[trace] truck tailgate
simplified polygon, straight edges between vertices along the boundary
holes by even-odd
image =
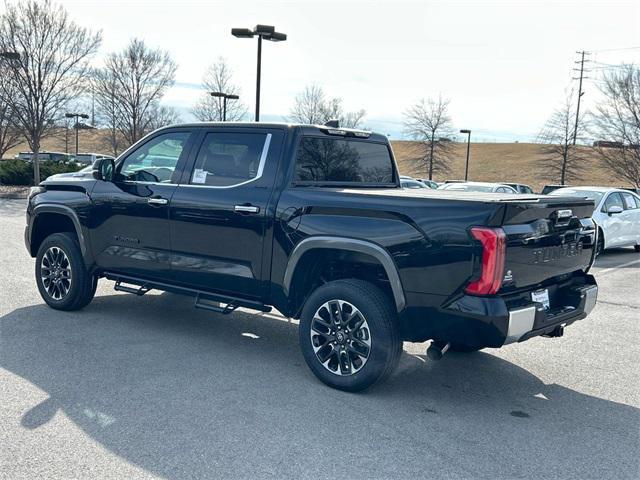
[[[502,228],[506,236],[506,249],[505,270],[502,291],[506,291],[532,287],[576,271],[588,269],[594,258],[596,242],[596,230],[591,217],[594,206],[592,201],[572,198],[554,197],[539,197],[533,201],[523,201],[505,202],[505,210]]]

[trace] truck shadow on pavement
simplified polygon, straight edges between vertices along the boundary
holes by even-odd
[[[298,349],[296,325],[243,313],[224,316],[193,310],[189,299],[167,293],[140,298],[128,295],[101,295],[82,312],[64,313],[39,305],[20,308],[0,318],[0,366],[45,391],[49,398],[36,405],[28,405],[15,423],[28,430],[37,430],[61,412],[108,450],[154,475],[170,478],[201,477],[227,478],[302,477],[412,478],[417,477],[521,477],[630,478],[637,474],[639,409],[587,395],[555,384],[546,384],[523,368],[489,353],[449,354],[439,364],[405,352],[397,373],[387,382],[364,394],[347,394],[322,386],[308,370]],[[91,459],[78,457],[79,468],[90,465]]]

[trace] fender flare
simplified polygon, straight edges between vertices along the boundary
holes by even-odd
[[[57,204],[49,204],[45,203],[36,205],[31,216],[29,228],[30,235],[29,242],[31,251],[31,245],[33,233],[33,227],[39,215],[43,213],[53,213],[65,215],[67,217],[71,220],[75,228],[82,255],[86,262],[90,256],[86,241],[80,221],[75,211],[68,206]]]
[[[285,295],[289,296],[291,284],[297,265],[303,255],[309,251],[317,249],[331,249],[353,251],[369,255],[377,259],[384,269],[389,280],[398,313],[406,307],[405,297],[401,282],[396,265],[389,253],[382,247],[372,242],[362,240],[343,237],[331,236],[313,236],[305,239],[298,243],[291,254],[288,261],[284,276],[283,283]]]

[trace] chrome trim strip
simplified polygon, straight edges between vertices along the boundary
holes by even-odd
[[[256,206],[238,205],[234,206],[234,211],[238,212],[255,213],[259,213],[260,209]]]
[[[531,331],[533,328],[536,312],[536,305],[522,308],[509,311],[508,328],[507,336],[503,345],[505,345],[516,342],[525,334]]]
[[[255,177],[239,183],[231,185],[225,186],[200,185],[192,184],[179,184],[178,187],[198,188],[221,189],[226,189],[233,188],[247,184],[255,181],[261,178],[263,174],[267,156],[271,141],[272,135],[271,133],[268,133],[266,137],[265,141],[261,155],[257,173]]]

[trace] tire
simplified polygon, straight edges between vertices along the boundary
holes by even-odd
[[[640,245],[635,245],[634,248],[635,252],[640,253]]]
[[[69,233],[57,233],[49,236],[42,242],[37,254],[35,272],[38,289],[44,301],[51,307],[58,310],[68,311],[77,310],[89,304],[93,298],[97,287],[97,277],[92,276],[87,272],[79,246],[75,236]]]
[[[462,344],[459,344],[451,343],[449,349],[452,351],[459,353],[471,353],[479,351],[483,349],[483,347],[473,347]]]
[[[302,352],[306,363],[319,380],[331,387],[341,390],[352,392],[362,391],[386,379],[397,366],[402,350],[402,344],[397,329],[397,315],[393,303],[379,288],[365,281],[353,279],[331,281],[316,289],[306,301],[300,318],[299,339]],[[341,315],[331,315],[330,311],[340,309]],[[337,317],[343,320],[336,323]]]

